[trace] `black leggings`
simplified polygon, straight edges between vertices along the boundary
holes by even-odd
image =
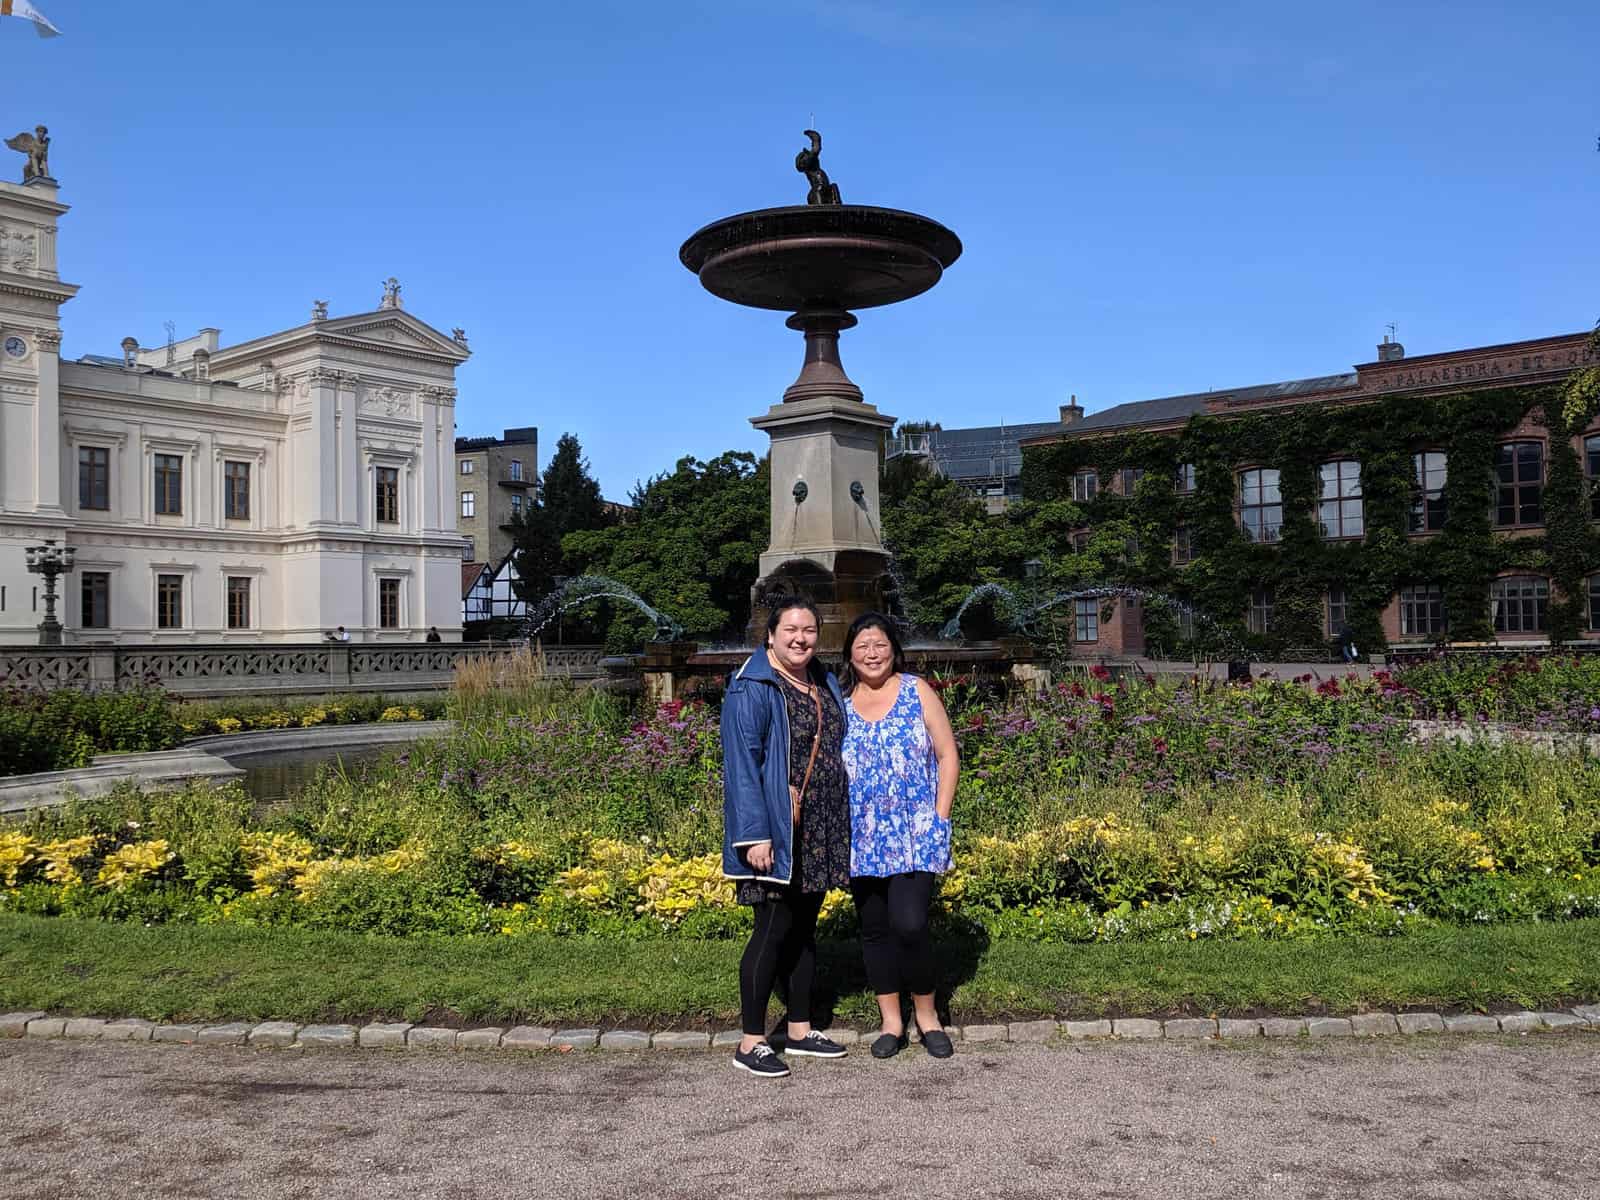
[[[765,1036],[767,1003],[776,982],[786,980],[788,1021],[803,1024],[810,1021],[815,964],[816,928],[824,893],[803,893],[789,886],[779,899],[770,898],[752,905],[756,927],[741,959],[740,980],[742,1031],[745,1035]]]
[[[928,924],[935,874],[923,870],[882,877],[852,877],[851,888],[860,921],[866,975],[873,993],[880,995],[910,991],[914,996],[934,993],[936,977]]]

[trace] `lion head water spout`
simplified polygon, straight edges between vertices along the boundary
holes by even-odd
[[[531,610],[521,635],[531,640],[566,611],[600,600],[613,600],[631,605],[655,624],[655,640],[671,642],[680,639],[684,632],[682,625],[669,616],[652,607],[627,586],[603,576],[584,575],[568,581],[545,597]]]

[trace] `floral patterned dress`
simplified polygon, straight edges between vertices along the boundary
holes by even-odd
[[[794,866],[790,886],[804,893],[817,893],[849,886],[851,830],[849,784],[841,755],[846,723],[828,688],[818,686],[823,716],[821,742],[802,804],[793,858]],[[790,731],[789,778],[796,788],[804,778],[817,722],[816,707],[811,696],[780,678],[779,685],[784,695]],[[753,904],[782,896],[783,886],[759,880],[740,880],[735,895],[740,904]]]
[[[951,824],[937,814],[938,764],[926,727],[916,677],[902,672],[898,693],[889,711],[878,721],[865,720],[850,704],[843,756],[850,781],[851,875],[880,877],[916,871],[945,872],[950,866]]]

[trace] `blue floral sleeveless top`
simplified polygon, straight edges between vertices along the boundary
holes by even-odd
[[[903,672],[896,698],[886,716],[875,722],[861,718],[847,700],[848,722],[842,753],[850,781],[851,847],[851,876],[885,876],[915,871],[946,872],[950,863],[950,823],[937,815],[938,770],[914,676]]]

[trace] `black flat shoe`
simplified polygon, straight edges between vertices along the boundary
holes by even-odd
[[[908,1036],[903,1032],[899,1035],[884,1033],[879,1035],[870,1046],[870,1054],[877,1059],[887,1059],[894,1056],[908,1045]]]
[[[946,1032],[941,1030],[924,1031],[918,1026],[918,1038],[930,1056],[939,1059],[945,1059],[953,1056],[954,1052],[953,1042]]]

